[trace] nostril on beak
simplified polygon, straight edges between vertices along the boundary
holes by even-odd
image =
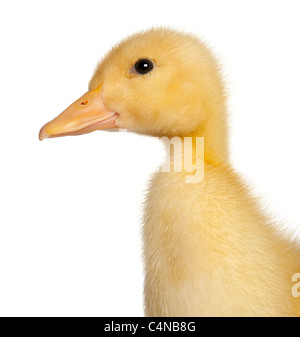
[[[80,102],[80,105],[87,105],[88,103],[88,101],[84,101]]]

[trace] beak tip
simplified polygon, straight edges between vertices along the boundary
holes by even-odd
[[[42,127],[39,133],[39,139],[40,141],[44,140],[44,139],[49,137],[50,136],[46,133],[45,128],[46,127]]]

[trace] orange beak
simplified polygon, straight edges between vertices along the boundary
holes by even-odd
[[[78,135],[91,132],[96,130],[117,128],[116,121],[119,115],[111,111],[107,110],[103,102],[100,92],[102,84],[94,90],[89,91],[73,103],[70,106],[54,119],[43,126],[39,134],[39,139],[42,140],[46,138],[70,135]]]

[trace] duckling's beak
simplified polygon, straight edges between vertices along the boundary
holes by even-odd
[[[109,110],[105,107],[100,92],[102,84],[100,86],[93,90],[89,91],[73,103],[70,106],[54,119],[43,126],[39,134],[39,139],[42,140],[46,138],[70,135],[78,135],[102,129],[111,129],[116,128],[116,121],[119,115]]]

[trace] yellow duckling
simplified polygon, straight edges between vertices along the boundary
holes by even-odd
[[[167,29],[154,29],[129,37],[112,49],[98,66],[89,84],[89,91],[57,117],[40,130],[40,139],[86,133],[96,130],[121,128],[148,135],[173,138],[185,141],[183,137],[193,137],[191,153],[196,168],[204,169],[204,175],[200,182],[188,183],[186,177],[192,173],[184,167],[182,172],[158,172],[153,177],[145,206],[143,231],[145,270],[145,315],[150,316],[300,316],[300,298],[292,295],[292,278],[295,273],[300,273],[300,253],[294,244],[277,232],[272,222],[264,214],[237,173],[231,169],[228,154],[227,123],[224,92],[217,65],[209,50],[193,36]],[[196,151],[196,140],[204,136],[204,155]],[[174,145],[173,168],[180,151]],[[184,158],[189,150],[182,146]]]

